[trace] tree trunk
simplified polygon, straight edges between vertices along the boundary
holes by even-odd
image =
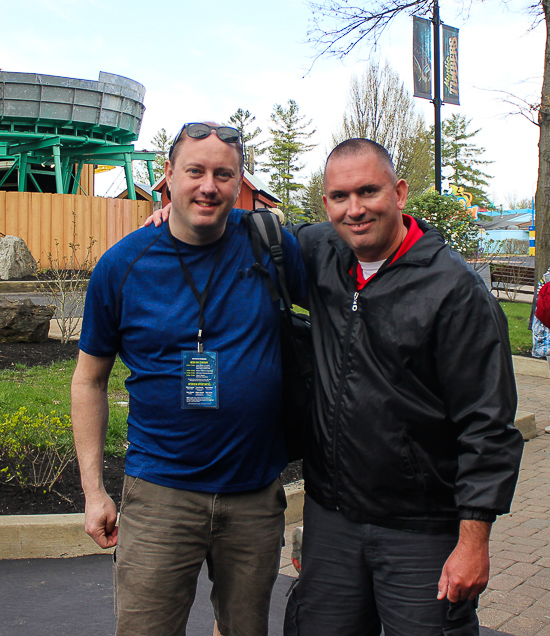
[[[539,167],[537,189],[535,201],[536,219],[536,251],[535,268],[536,280],[540,279],[542,275],[550,266],[550,0],[541,0],[545,18],[547,33],[541,103],[539,114],[540,135],[539,148]]]

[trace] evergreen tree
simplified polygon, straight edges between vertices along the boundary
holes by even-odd
[[[478,134],[480,130],[470,131],[468,129],[472,121],[461,115],[454,114],[442,122],[442,170],[453,185],[462,186],[473,195],[473,204],[483,207],[492,206],[488,196],[484,189],[489,185],[486,180],[492,178],[479,168],[493,162],[480,159],[486,150],[469,141]]]
[[[265,164],[264,171],[270,172],[270,186],[282,202],[281,208],[287,220],[298,221],[303,218],[302,210],[294,203],[296,192],[304,188],[304,185],[295,180],[296,173],[303,169],[303,165],[299,161],[301,156],[316,146],[307,142],[315,132],[315,130],[307,130],[311,125],[311,120],[304,122],[304,116],[299,115],[299,108],[294,100],[289,100],[287,107],[276,104],[270,117],[274,127],[269,129],[271,137],[271,143],[267,149],[268,159]]]
[[[232,126],[239,130],[242,136],[244,161],[244,165],[250,173],[254,173],[258,161],[258,157],[265,153],[265,142],[250,143],[260,135],[262,131],[259,127],[255,127],[254,130],[249,130],[256,118],[249,111],[238,108],[236,112],[230,117],[228,125]]]
[[[323,202],[324,187],[323,174],[323,169],[319,169],[311,175],[306,185],[303,190],[300,198],[301,206],[303,210],[303,215],[307,220],[312,222],[327,221],[328,217]]]

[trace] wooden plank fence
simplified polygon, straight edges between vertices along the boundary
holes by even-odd
[[[85,260],[87,248],[93,238],[96,242],[92,249],[91,258],[96,261],[109,248],[129,233],[139,228],[143,222],[152,212],[152,203],[147,201],[137,201],[66,194],[46,194],[23,192],[10,192],[0,191],[0,234],[13,235],[22,238],[41,267],[48,267],[50,253],[61,260],[66,259],[70,267],[71,252],[70,244],[74,242],[79,245],[76,251],[76,258],[81,263]]]

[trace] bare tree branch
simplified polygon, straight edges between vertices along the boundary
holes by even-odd
[[[531,123],[537,126],[540,126],[539,119],[539,115],[541,104],[540,97],[538,100],[533,97],[530,101],[508,91],[493,89],[482,89],[483,90],[492,92],[501,95],[499,101],[515,108],[504,115],[507,116],[511,116],[520,115],[526,118]]]
[[[385,29],[403,10],[411,15],[415,14],[421,16],[429,13],[433,4],[433,0],[377,0],[365,6],[352,5],[346,0],[326,0],[322,2],[310,2],[309,5],[313,15],[312,21],[313,27],[308,33],[308,42],[312,43],[317,49],[318,53],[315,59],[327,55],[342,58],[349,54],[356,46],[365,40],[370,40],[375,45]]]

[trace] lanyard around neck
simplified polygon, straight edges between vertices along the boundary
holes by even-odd
[[[168,233],[173,247],[178,257],[184,275],[199,305],[199,328],[197,338],[197,349],[198,353],[203,353],[204,348],[203,343],[204,309],[206,301],[213,278],[216,267],[219,262],[227,240],[227,234],[225,231],[222,237],[216,254],[215,261],[206,285],[202,293],[200,294],[182,257],[179,251],[175,240],[168,226]]]

